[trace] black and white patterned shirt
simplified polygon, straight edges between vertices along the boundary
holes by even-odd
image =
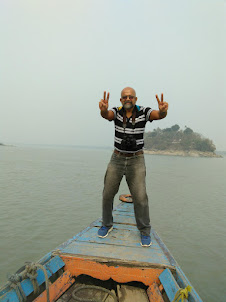
[[[137,147],[135,150],[131,151],[126,151],[122,149],[121,143],[124,136],[123,119],[123,107],[114,107],[110,110],[114,112],[115,133],[114,144],[115,149],[121,152],[126,153],[132,153],[143,150],[144,144],[144,136],[145,126],[147,121],[150,121],[150,114],[153,110],[149,107],[138,106],[136,105],[135,127],[133,127],[132,122],[132,116],[128,119],[127,117],[127,122],[125,130],[125,134],[128,135],[133,135],[136,140]]]

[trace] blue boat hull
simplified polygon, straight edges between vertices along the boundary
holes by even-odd
[[[166,294],[168,300],[172,302],[178,290],[190,287],[192,287],[188,295],[187,301],[193,302],[202,301],[201,299],[163,242],[153,228],[151,232],[152,244],[150,247],[141,247],[140,242],[140,235],[135,223],[133,204],[123,202],[113,211],[114,223],[114,228],[107,238],[99,238],[96,233],[101,225],[101,219],[97,220],[81,232],[46,255],[38,262],[41,266],[37,268],[37,273],[36,282],[43,292],[34,294],[34,281],[32,282],[30,278],[22,278],[22,273],[19,274],[21,279],[14,287],[9,283],[0,291],[0,302],[15,302],[20,301],[20,291],[31,301],[41,302],[46,300],[48,295],[50,301],[56,301],[75,283],[78,276],[85,275],[100,280],[105,281],[110,279],[119,284],[123,284],[131,282],[139,282],[145,286],[149,301],[165,301]],[[51,279],[51,284],[47,279]]]

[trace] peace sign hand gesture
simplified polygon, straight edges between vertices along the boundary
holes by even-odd
[[[101,101],[99,103],[99,107],[102,113],[103,112],[104,112],[108,110],[109,95],[111,94],[107,93],[107,99],[106,96],[106,91],[104,91],[104,95],[102,100],[101,98]]]
[[[167,113],[168,107],[168,103],[163,101],[163,92],[161,95],[161,102],[159,99],[157,94],[156,97],[158,104],[160,114]]]

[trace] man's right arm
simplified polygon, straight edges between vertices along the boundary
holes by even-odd
[[[101,116],[106,119],[110,121],[112,121],[114,118],[114,112],[112,110],[108,110],[106,111],[100,111]]]
[[[99,103],[100,113],[102,117],[110,121],[114,119],[114,112],[112,110],[108,110],[109,92],[107,95],[107,99],[106,96],[106,91],[104,91],[104,96]]]

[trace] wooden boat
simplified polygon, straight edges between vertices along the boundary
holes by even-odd
[[[151,234],[153,244],[149,247],[141,247],[139,231],[137,230],[132,203],[121,202],[113,211],[114,221],[114,229],[106,238],[102,239],[97,236],[98,229],[101,225],[101,219],[97,220],[81,232],[46,255],[36,263],[30,263],[20,269],[0,291],[0,302],[33,301],[37,302],[52,301],[64,302],[69,301],[105,301],[134,302],[153,301],[157,302],[172,301],[178,295],[178,301],[186,301],[193,302],[202,301],[197,293],[167,248],[153,228]],[[188,297],[182,300],[182,296]]]

